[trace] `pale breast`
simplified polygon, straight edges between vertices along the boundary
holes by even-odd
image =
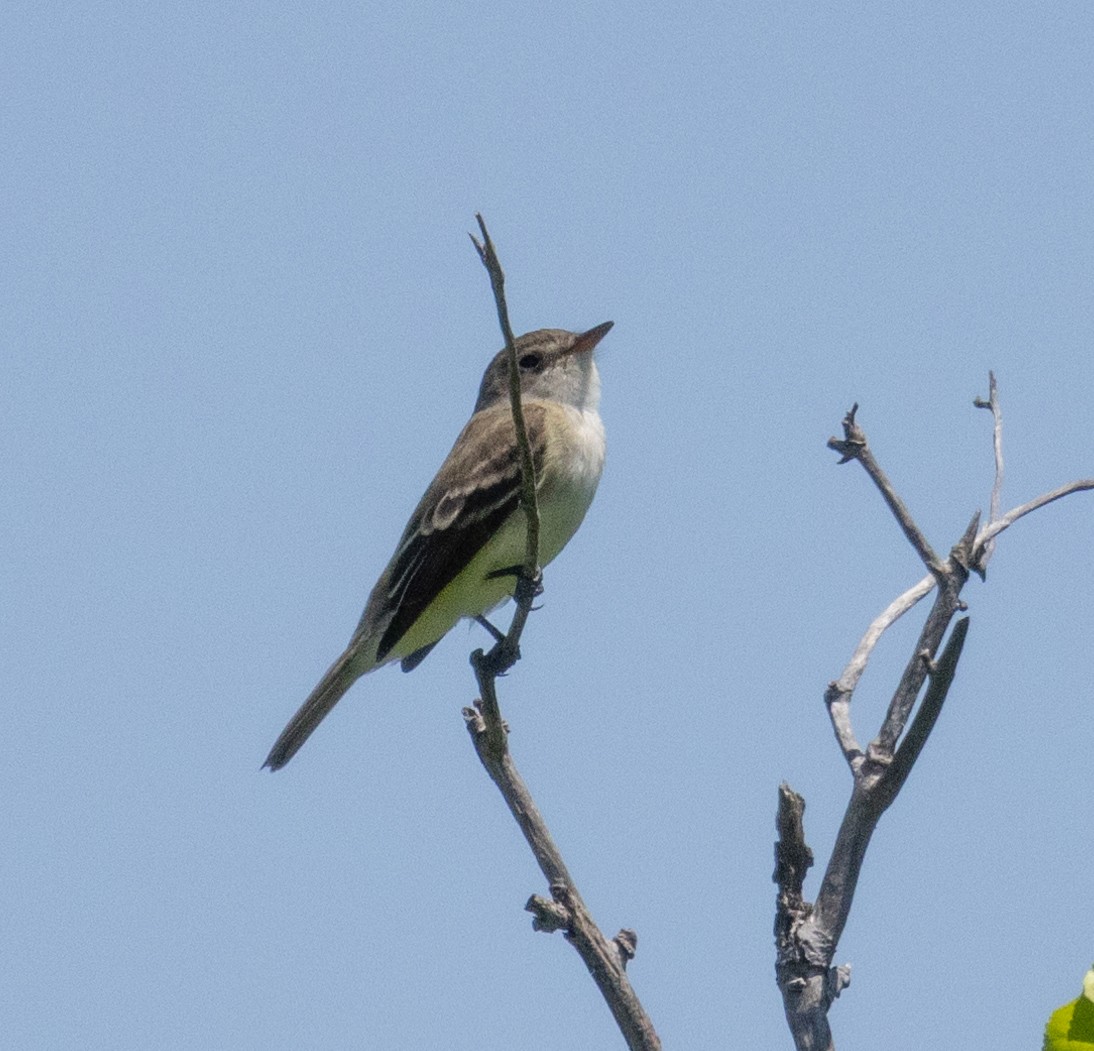
[[[550,406],[552,440],[548,444],[538,492],[538,500],[541,519],[540,560],[545,565],[559,553],[580,525],[594,497],[602,472],[605,454],[605,438],[603,425],[597,413],[555,403]]]

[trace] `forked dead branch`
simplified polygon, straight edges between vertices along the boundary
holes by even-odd
[[[862,465],[927,569],[927,575],[892,602],[869,626],[839,678],[830,683],[824,694],[836,739],[853,776],[852,792],[815,903],[804,899],[803,884],[814,857],[804,838],[804,799],[784,784],[779,788],[775,880],[778,887],[775,928],[777,977],[789,1026],[798,1051],[823,1051],[835,1047],[827,1016],[832,1003],[850,981],[850,967],[833,967],[835,953],[849,915],[866,850],[881,815],[896,798],[935,725],[953,679],[970,622],[966,616],[958,620],[942,646],[954,617],[967,608],[959,596],[972,571],[983,577],[997,536],[1021,517],[1071,493],[1094,489],[1094,479],[1083,479],[1062,486],[1004,514],[998,513],[1003,477],[1002,420],[995,377],[989,376],[989,399],[976,399],[975,405],[992,411],[995,472],[988,524],[981,526],[978,512],[946,558],[939,558],[879,465],[856,418],[857,404],[843,419],[843,439],[832,438],[827,445],[841,455],[841,463],[856,461]],[[933,590],[936,597],[876,735],[864,749],[854,731],[851,715],[852,697],[877,642],[891,625]]]

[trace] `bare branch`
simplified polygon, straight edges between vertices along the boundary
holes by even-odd
[[[931,661],[955,613],[963,607],[959,595],[968,577],[969,552],[975,536],[979,516],[975,516],[946,561],[933,567],[933,584],[937,585],[937,595],[891,701],[881,728],[864,755],[852,756],[844,749],[854,776],[853,790],[809,921],[803,925],[801,936],[834,951],[849,915],[866,850],[886,804],[881,786],[888,776],[897,745],[932,666]],[[854,683],[880,633],[930,588],[921,584],[897,600],[874,624],[856,653],[860,660],[844,674]],[[828,701],[834,725],[844,717],[849,725],[849,712],[840,712],[838,707],[850,704],[850,692],[830,685],[827,697],[838,696],[837,702]],[[904,507],[898,496],[878,484],[890,507]],[[919,535],[919,529],[903,509],[905,535]],[[865,436],[857,427],[855,459],[867,448]],[[875,463],[866,469],[875,482],[884,476]],[[907,778],[907,769],[901,774],[899,785]]]
[[[508,750],[507,731],[498,711],[493,674],[483,666],[481,649],[471,656],[482,698],[475,708],[465,708],[463,713],[476,753],[505,800],[550,887],[551,900],[533,896],[525,907],[534,914],[533,928],[547,932],[562,930],[579,954],[601,992],[631,1051],[659,1051],[661,1043],[625,972],[626,963],[633,957],[637,939],[633,932],[623,932],[610,942],[597,926],[582,899],[558,849]]]
[[[493,243],[481,213],[475,213],[482,237],[481,242],[472,235],[471,239],[489,275],[496,305],[499,322],[505,342],[509,364],[510,398],[516,436],[520,454],[522,481],[521,502],[528,519],[526,555],[524,566],[525,575],[530,578],[537,577],[539,570],[539,544],[540,522],[536,489],[535,467],[521,403],[519,369],[504,291],[504,274]]]
[[[922,702],[879,787],[878,800],[881,811],[889,806],[901,789],[936,723],[954,678],[969,626],[969,618],[965,617],[957,621],[939,660],[929,667],[930,681]]]
[[[899,596],[875,618],[864,633],[839,678],[829,685],[825,697],[831,714],[834,694],[839,693],[841,705],[849,705],[851,697],[867,667],[873,651],[885,631],[930,593],[937,583],[933,575],[926,575]],[[1063,485],[997,517],[978,532],[973,543],[970,569],[978,572],[981,565],[982,553],[989,542],[1027,514],[1073,493],[1094,490],[1094,479],[1081,479]],[[837,737],[843,745],[840,729],[836,728]]]
[[[803,925],[801,936],[830,953],[825,962],[829,964],[848,918],[866,850],[884,808],[879,788],[892,762],[892,744],[885,735],[904,729],[901,720],[907,717],[906,704],[914,703],[915,695],[930,666],[927,655],[933,653],[957,606],[953,588],[947,584],[938,595],[894,699],[895,713],[892,705],[881,733],[870,746],[866,757],[854,767],[854,782],[851,796],[826,869],[810,921]]]
[[[508,729],[500,714],[495,681],[519,659],[519,641],[536,595],[542,589],[539,562],[540,522],[536,497],[535,468],[523,415],[518,366],[505,298],[503,272],[482,215],[476,214],[483,241],[471,238],[490,277],[508,356],[512,414],[521,457],[522,500],[527,522],[526,558],[515,587],[516,610],[507,635],[498,638],[489,652],[477,650],[470,655],[481,698],[463,713],[476,753],[504,798],[550,887],[551,900],[533,895],[525,907],[534,914],[533,928],[547,932],[562,930],[581,957],[605,999],[631,1051],[660,1051],[660,1040],[626,976],[626,964],[634,955],[638,937],[631,931],[622,931],[610,942],[595,924],[527,787],[515,765],[508,747]]]
[[[883,634],[890,627],[932,590],[935,585],[934,576],[927,575],[893,601],[882,613],[878,615],[865,632],[838,681],[841,690],[849,693],[853,692],[866,668],[872,651]]]
[[[834,680],[828,684],[825,694],[825,700],[837,741],[853,774],[864,757],[864,753],[854,733],[850,712],[851,690],[843,688],[840,681]]]
[[[991,522],[978,533],[974,546],[974,562],[978,565],[983,563],[983,553],[994,538],[1024,516],[1068,495],[1077,492],[1094,490],[1094,477],[1074,481],[1061,486],[1009,511],[1001,517]]]
[[[857,424],[855,418],[858,407],[857,402],[845,416],[843,421],[844,437],[843,441],[833,438],[829,439],[828,446],[841,454],[841,463],[854,459],[860,462],[881,493],[905,535],[923,562],[932,573],[940,571],[940,563],[926,538],[913,519],[908,509],[871,453],[864,433]]]
[[[999,512],[1004,474],[1004,465],[1002,445],[1002,414],[998,396],[996,379],[993,371],[989,371],[989,396],[987,400],[975,397],[974,402],[975,407],[991,410],[993,420],[993,446],[995,465],[995,472],[991,495],[989,513],[989,523],[996,521],[999,516]],[[994,541],[989,541],[985,548],[982,558],[978,560],[976,570],[983,579],[994,548]]]
[[[498,787],[525,837],[549,886],[558,883],[573,884],[561,855],[523,779],[513,763],[507,740],[508,728],[500,718],[493,678],[488,672],[481,675],[475,669],[483,699],[472,708],[466,708],[462,711],[479,759]]]
[[[805,843],[802,818],[804,801],[784,785],[780,790],[775,879],[779,887],[776,921],[777,978],[790,1028],[799,1051],[833,1048],[827,1013],[833,1000],[849,980],[849,969],[830,966],[847,921],[865,854],[880,817],[900,792],[936,723],[953,680],[968,629],[968,617],[957,622],[937,662],[934,658],[955,614],[966,607],[959,597],[971,570],[983,574],[995,537],[1023,516],[1073,492],[1094,490],[1094,478],[1068,483],[1000,516],[999,507],[1003,475],[1001,412],[993,373],[988,401],[975,404],[992,410],[995,469],[990,521],[982,529],[976,513],[944,563],[938,559],[872,455],[864,433],[856,422],[857,404],[843,419],[844,439],[829,439],[828,446],[841,454],[841,463],[854,459],[862,463],[930,573],[896,599],[870,624],[838,680],[829,683],[824,697],[839,746],[853,774],[852,792],[815,903],[804,900],[801,883],[813,857]],[[892,624],[936,587],[937,594],[877,736],[863,753],[852,728],[850,702],[878,641]],[[916,710],[917,696],[929,678],[925,695]]]
[[[930,664],[954,614],[965,607],[958,597],[968,577],[969,554],[979,520],[978,512],[972,519],[963,536],[938,574],[939,593],[923,628],[915,651],[908,663],[890,703],[885,720],[878,735],[869,747],[868,756],[882,763],[889,763],[897,742],[903,733],[909,716],[928,673]]]
[[[838,679],[830,683],[824,695],[838,743],[853,772],[864,757],[864,753],[853,732],[850,714],[850,706],[853,693],[866,669],[871,654],[884,632],[934,588],[936,582],[933,575],[928,574],[896,599],[872,622],[858,644],[849,662]]]

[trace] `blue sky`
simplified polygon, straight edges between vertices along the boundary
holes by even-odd
[[[1087,4],[973,3],[961,4],[501,4],[9,4],[3,13],[0,331],[0,694],[3,698],[0,1008],[12,1047],[593,1049],[623,1045],[577,957],[561,938],[533,934],[522,904],[543,882],[468,742],[459,713],[475,692],[465,656],[483,637],[460,626],[412,676],[388,668],[358,684],[286,771],[259,773],[270,742],[346,641],[409,513],[472,406],[482,368],[501,344],[488,284],[466,235],[483,211],[506,266],[514,328],[616,326],[599,350],[610,458],[583,531],[547,573],[545,596],[501,695],[515,754],[601,927],[639,932],[631,976],[667,1047],[790,1046],[772,973],[772,846],[777,783],[785,779],[807,797],[807,838],[825,859],[851,785],[821,702],[868,622],[922,570],[858,467],[838,467],[824,444],[853,400],[876,454],[936,547],[946,551],[991,492],[990,417],[971,406],[996,370],[1006,425],[1006,507],[1094,470],[1094,80],[1094,13]],[[971,636],[937,734],[874,839],[838,960],[855,968],[832,1018],[839,1047],[1036,1047],[1049,1010],[1075,995],[1094,954],[1089,897],[1094,505],[1086,494],[1028,518],[1002,537],[986,583],[969,583]],[[914,613],[879,650],[854,705],[859,737],[872,735],[918,626]]]

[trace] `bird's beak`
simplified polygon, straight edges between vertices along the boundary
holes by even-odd
[[[591,352],[613,326],[614,322],[607,321],[578,335],[567,353],[570,354]]]

